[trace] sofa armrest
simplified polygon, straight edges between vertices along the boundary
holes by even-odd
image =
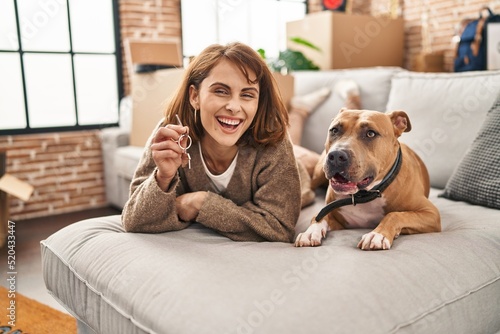
[[[101,135],[102,151],[104,170],[104,179],[107,202],[112,205],[121,209],[121,204],[118,184],[119,180],[116,171],[115,162],[117,149],[129,145],[129,141],[130,135],[129,131],[119,127],[113,127],[101,130]]]
[[[103,153],[106,150],[116,150],[116,148],[129,145],[130,137],[130,132],[120,127],[112,127],[108,128],[102,129],[100,133],[101,137]]]

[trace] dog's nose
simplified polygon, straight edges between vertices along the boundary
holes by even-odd
[[[327,155],[328,160],[333,166],[338,167],[343,167],[347,165],[349,161],[349,157],[347,152],[342,150],[339,150],[335,151],[329,152],[328,157]]]

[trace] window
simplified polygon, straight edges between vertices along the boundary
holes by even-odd
[[[117,125],[119,116],[118,109],[119,98],[122,94],[121,79],[121,62],[118,33],[117,0],[1,0],[0,8],[0,135],[12,134],[85,129]]]
[[[268,58],[278,57],[279,51],[286,49],[286,22],[302,19],[307,11],[307,1],[303,0],[181,0],[181,6],[182,20],[183,56],[188,57],[199,54],[208,44],[217,43],[224,44],[236,40],[247,44],[256,49],[264,49]]]

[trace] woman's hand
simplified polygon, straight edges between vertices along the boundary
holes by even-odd
[[[183,151],[178,143],[179,138],[184,134],[188,134],[189,128],[172,124],[167,124],[166,126],[158,129],[153,140],[151,147],[153,160],[154,160],[158,170],[156,174],[156,179],[161,189],[167,190],[172,180],[176,174],[178,169],[183,163]],[[182,140],[188,140],[185,136]]]
[[[198,192],[187,193],[179,196],[176,199],[176,207],[177,213],[180,219],[180,220],[188,222],[189,221],[194,221],[198,215],[199,211],[201,208],[203,203],[207,196],[207,192],[198,191]]]

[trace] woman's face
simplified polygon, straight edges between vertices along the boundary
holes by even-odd
[[[223,59],[214,67],[210,73],[201,83],[198,92],[193,85],[190,88],[190,100],[193,107],[198,110],[199,116],[205,131],[203,140],[214,141],[221,146],[230,147],[234,146],[240,138],[250,126],[256,114],[258,108],[259,92],[259,84],[249,84],[240,69],[228,60]],[[249,71],[249,78],[253,81],[256,77],[254,72]]]

